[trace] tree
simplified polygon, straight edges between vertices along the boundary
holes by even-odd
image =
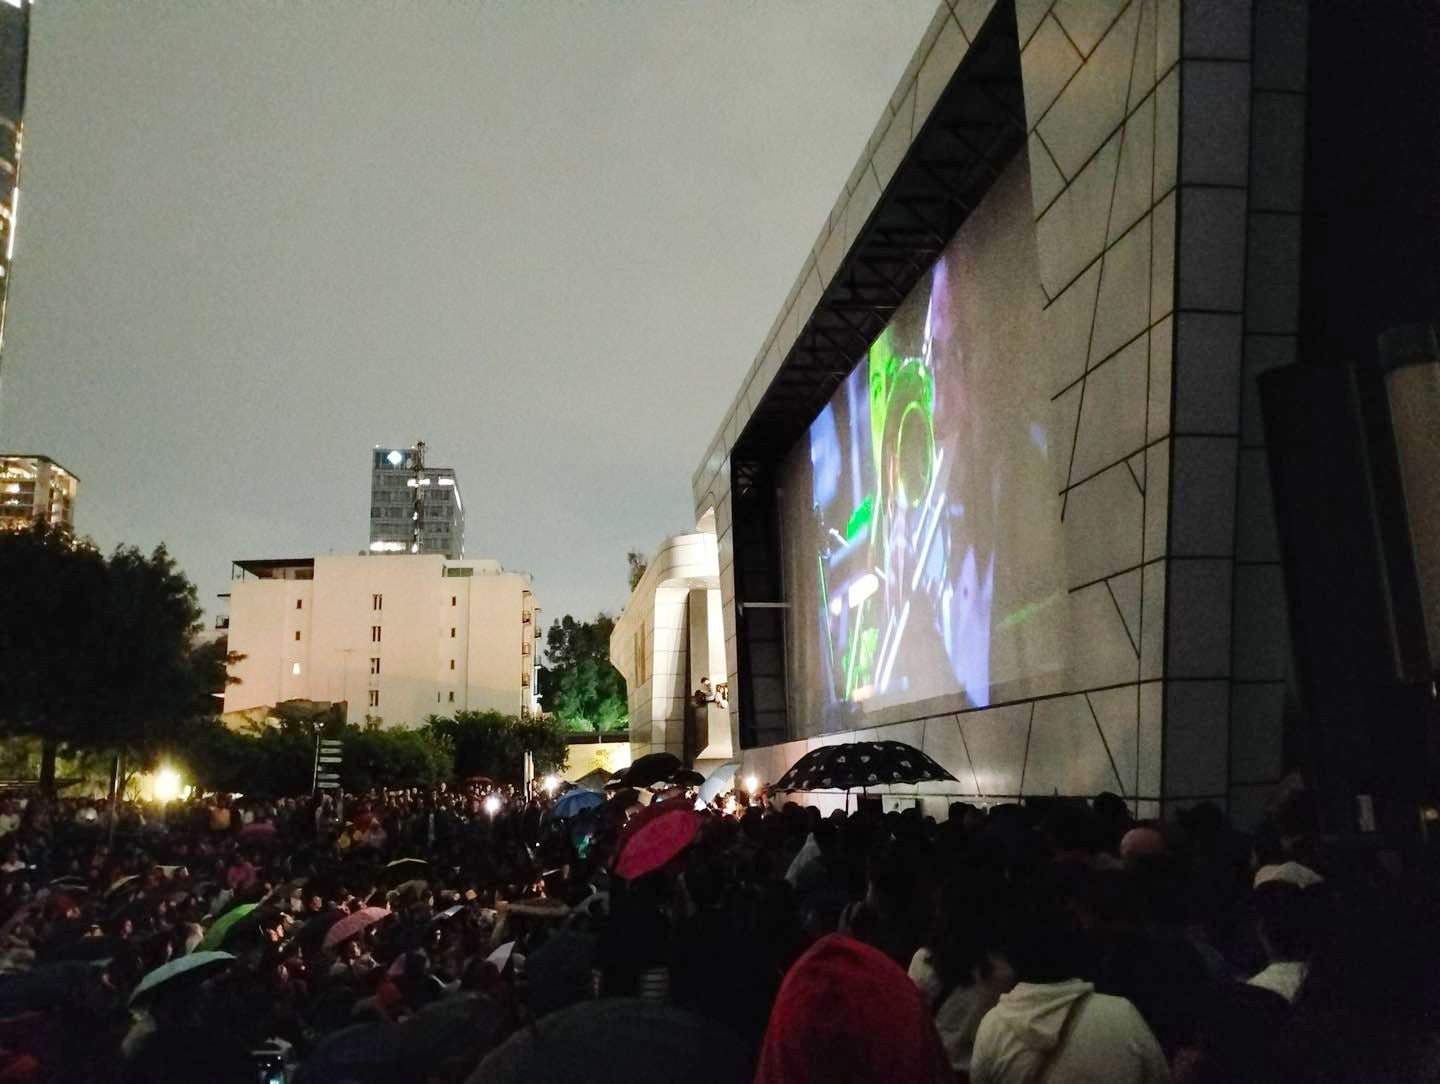
[[[195,589],[160,545],[149,556],[132,547],[120,547],[107,560],[88,542],[77,541],[64,530],[38,523],[29,531],[0,534],[0,584],[4,584],[5,602],[0,608],[0,732],[38,737],[41,742],[41,790],[53,791],[55,760],[62,744],[74,750],[122,749],[146,756],[177,735],[182,723],[193,720],[203,695],[203,668],[193,657],[192,638],[199,625],[200,610]]]
[[[627,554],[629,588],[632,592],[643,577],[648,567],[648,560],[643,552],[631,550]]]
[[[432,716],[427,720],[427,727],[447,740],[453,752],[455,774],[462,779],[480,775],[499,781],[519,782],[523,772],[523,758],[526,750],[532,753],[537,773],[543,774],[564,769],[567,753],[563,726],[552,719],[521,719],[492,711],[460,711],[451,718]]]
[[[602,611],[593,621],[579,622],[569,615],[553,623],[547,634],[546,647],[547,665],[541,668],[539,687],[543,707],[575,730],[600,732],[624,729],[628,724],[628,702],[624,679],[609,661],[609,647],[615,621]]]

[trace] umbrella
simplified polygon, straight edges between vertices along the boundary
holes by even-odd
[[[613,869],[616,876],[626,879],[635,879],[662,867],[687,847],[699,831],[704,818],[684,802],[656,804],[640,812],[627,823],[619,841]]]
[[[625,785],[631,787],[647,787],[655,783],[669,779],[683,767],[679,758],[673,754],[665,752],[658,752],[645,755],[634,761],[626,771],[623,777]]]
[[[391,914],[387,908],[375,907],[366,907],[335,922],[327,931],[324,938],[323,947],[328,949],[353,936]]]
[[[337,923],[347,917],[345,912],[338,909],[331,909],[316,915],[305,922],[296,935],[297,942],[303,947],[312,951],[320,946],[326,933]]]
[[[420,858],[406,857],[389,862],[385,868],[385,876],[393,876],[408,879],[424,874],[429,865],[428,861]]]
[[[570,913],[570,908],[561,900],[548,897],[533,897],[512,902],[508,908],[511,914],[539,918],[566,918]]]
[[[119,878],[106,889],[106,896],[113,895],[120,892],[133,890],[139,887],[140,876],[132,874]]]
[[[628,769],[622,769],[611,774],[606,781],[603,789],[608,790],[614,790],[626,786],[625,779]]]
[[[589,790],[578,789],[566,793],[554,803],[549,812],[551,818],[562,819],[572,817],[586,810],[596,808],[604,803],[605,799],[602,794]]]
[[[429,887],[428,881],[421,879],[414,879],[403,882],[394,889],[397,896],[410,896],[417,900]]]
[[[684,787],[700,787],[705,781],[705,777],[700,773],[693,770],[686,769],[675,774],[670,781],[673,785]]]
[[[143,996],[148,995],[161,986],[181,976],[200,977],[235,959],[231,953],[216,951],[197,951],[176,958],[146,974],[131,994],[130,1003],[134,1003]]]
[[[608,782],[613,776],[603,768],[597,768],[579,778],[575,783],[578,787],[599,792],[603,790]]]
[[[256,821],[241,828],[239,838],[248,840],[253,839],[272,839],[276,833],[275,825],[267,821]]]
[[[583,1001],[547,1016],[518,1031],[486,1057],[468,1080],[473,1084],[520,1084],[538,1080],[583,1081],[587,1084],[670,1084],[676,1080],[695,1084],[728,1084],[754,1076],[742,1042],[722,1025],[669,1005],[623,997]]]
[[[255,903],[246,903],[233,908],[215,920],[197,947],[197,951],[215,950],[219,948],[235,924],[256,910],[259,905]]]
[[[955,780],[954,776],[927,755],[910,745],[896,741],[865,741],[817,748],[802,756],[771,789],[782,791],[848,790],[892,784],[910,784],[930,780]]]
[[[733,788],[733,780],[740,767],[739,761],[731,761],[720,765],[714,769],[701,786],[698,795],[701,800],[708,803],[726,791]]]
[[[527,1005],[533,1017],[538,1018],[590,997],[592,979],[591,972],[595,954],[595,939],[590,935],[570,930],[559,930],[526,958]]]
[[[490,953],[485,961],[495,966],[497,972],[503,972],[514,953],[517,943],[513,940],[503,944]]]
[[[603,809],[615,813],[621,812],[631,806],[639,803],[639,794],[637,790],[628,787],[615,792],[604,804]]]

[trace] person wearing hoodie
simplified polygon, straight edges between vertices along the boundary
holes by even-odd
[[[1159,1044],[1135,1006],[1125,998],[1097,993],[1092,983],[1079,979],[1080,940],[1072,915],[1052,903],[1039,901],[1015,914],[1005,953],[1019,982],[982,1019],[975,1037],[969,1075],[974,1084],[1163,1084],[1169,1080],[1168,1065]]]

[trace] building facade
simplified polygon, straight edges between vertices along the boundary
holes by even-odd
[[[49,457],[38,455],[0,454],[0,530],[24,530],[37,521],[73,530],[74,503],[79,481],[75,475]]]
[[[1281,719],[1289,656],[1285,593],[1255,377],[1295,357],[1307,82],[1307,5],[1279,0],[1107,0],[1079,5],[1037,0],[938,0],[932,21],[819,233],[692,479],[697,519],[714,513],[733,737],[746,771],[770,782],[815,745],[864,738],[899,739],[926,750],[959,781],[895,789],[939,809],[955,797],[984,802],[1114,791],[1144,817],[1211,800],[1245,824],[1259,815],[1284,769]],[[973,482],[987,455],[1036,499],[1018,514],[996,498],[1017,488]],[[965,375],[951,398],[929,361],[946,337],[969,337],[950,369]],[[994,265],[1008,274],[1006,295],[976,309]],[[1031,578],[1038,594],[1002,611],[1001,592],[1021,593]],[[905,545],[925,558],[886,572]],[[903,679],[942,688],[907,700]],[[989,379],[1024,395],[983,397]],[[795,536],[810,545],[808,561],[792,560]],[[982,373],[986,350],[1009,362]],[[952,665],[959,676],[947,687],[933,678]],[[824,519],[826,501],[853,514]]]
[[[369,550],[373,553],[402,553],[439,554],[455,561],[464,557],[464,506],[453,468],[428,466],[425,462],[425,444],[420,442],[409,448],[374,448],[372,456]]]
[[[430,714],[449,715],[461,710],[489,710],[526,717],[537,709],[534,696],[540,621],[529,575],[506,571],[494,560],[451,561],[440,556],[405,554],[237,561],[229,597],[229,648],[245,657],[230,670],[239,681],[225,690],[225,712],[245,711],[295,699],[347,703],[347,721],[417,726]]]
[[[729,713],[722,698],[714,699],[715,687],[727,681],[716,543],[712,519],[694,533],[669,537],[662,542],[614,626],[610,646],[610,659],[627,684],[631,752],[635,758],[652,752],[670,752],[701,768],[730,760],[732,753]],[[710,685],[709,699],[694,696],[706,680]]]
[[[20,172],[31,0],[0,0],[0,349],[3,349],[4,329],[14,248],[14,238],[20,189]]]

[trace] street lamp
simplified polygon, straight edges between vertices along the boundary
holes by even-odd
[[[502,801],[498,795],[492,794],[485,798],[483,806],[486,812],[493,818],[499,811],[502,805]]]
[[[553,774],[549,774],[544,778],[542,786],[548,795],[553,796],[559,785],[559,780],[557,776]]]
[[[171,767],[166,766],[159,769],[154,777],[154,794],[157,800],[164,803],[174,800],[179,796],[181,787],[181,780],[177,771]]]

